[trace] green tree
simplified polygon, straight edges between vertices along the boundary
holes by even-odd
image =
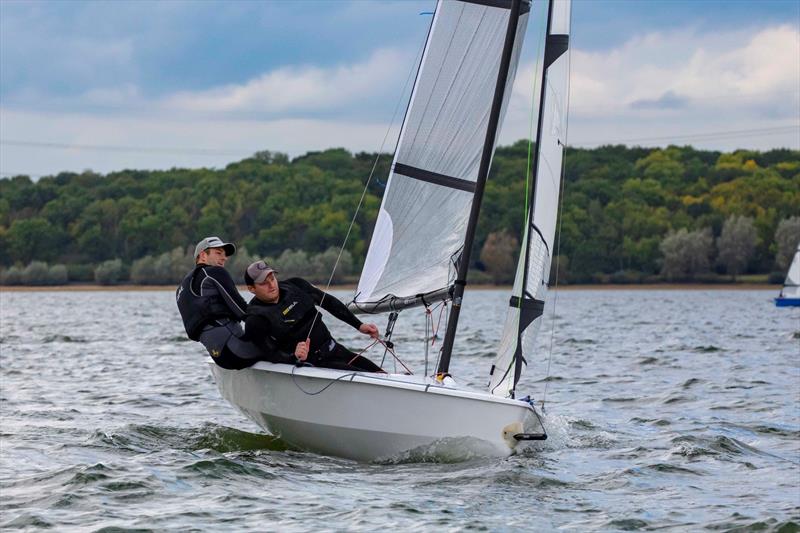
[[[683,181],[685,171],[685,167],[678,159],[678,152],[674,149],[667,149],[665,150],[655,150],[642,159],[636,162],[636,170],[640,172],[643,178],[671,187],[679,186]]]
[[[11,260],[26,263],[34,259],[46,261],[55,259],[64,249],[68,244],[68,240],[64,231],[53,225],[45,219],[40,217],[25,219],[18,219],[13,222],[6,233],[5,237],[9,250]]]

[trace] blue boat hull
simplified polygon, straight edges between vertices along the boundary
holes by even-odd
[[[789,298],[779,297],[775,299],[775,305],[778,307],[787,307],[800,306],[800,298]]]

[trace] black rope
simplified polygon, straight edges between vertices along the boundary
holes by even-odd
[[[356,373],[355,372],[347,374],[344,374],[331,381],[325,386],[317,392],[311,392],[307,391],[300,386],[297,382],[295,376],[295,371],[299,366],[293,366],[291,374],[295,386],[305,394],[312,396],[320,394],[326,390],[330,387],[336,382],[342,379],[349,377],[355,377]]]

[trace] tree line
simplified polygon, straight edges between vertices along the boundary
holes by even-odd
[[[107,174],[64,172],[32,181],[27,175],[0,180],[0,283],[7,284],[59,284],[71,282],[174,284],[191,265],[192,246],[204,236],[215,235],[238,243],[238,261],[270,256],[282,270],[326,282],[376,159],[375,169],[333,282],[353,281],[363,262],[388,175],[391,155],[331,149],[291,158],[283,154],[265,151],[221,169],[124,170]],[[566,155],[558,241],[552,267],[560,283],[672,281],[729,279],[745,274],[771,275],[773,281],[781,279],[800,237],[800,150],[777,149],[764,152],[741,150],[728,153],[698,150],[691,147],[646,148],[617,145],[589,149],[569,148]],[[473,254],[472,281],[506,283],[513,278],[524,216],[525,173],[528,153],[527,140],[497,150],[486,191]]]

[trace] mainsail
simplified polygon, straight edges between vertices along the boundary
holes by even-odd
[[[781,294],[781,298],[800,298],[800,243],[798,247],[788,271]]]
[[[564,146],[566,142],[566,123],[568,88],[569,55],[564,53],[568,48],[570,24],[570,0],[551,0],[549,12],[543,66],[542,88],[533,172],[534,180],[529,195],[528,209],[521,250],[508,312],[498,352],[490,371],[489,391],[496,395],[513,397],[515,387],[526,364],[524,355],[532,352],[532,343],[540,327],[553,253]]]
[[[369,249],[351,308],[363,312],[379,312],[407,307],[449,297],[465,242],[465,234],[488,129],[512,0],[440,0],[437,6],[406,115]],[[528,18],[529,0],[523,0],[507,80],[513,82]],[[506,108],[512,83],[507,83],[500,118]]]

